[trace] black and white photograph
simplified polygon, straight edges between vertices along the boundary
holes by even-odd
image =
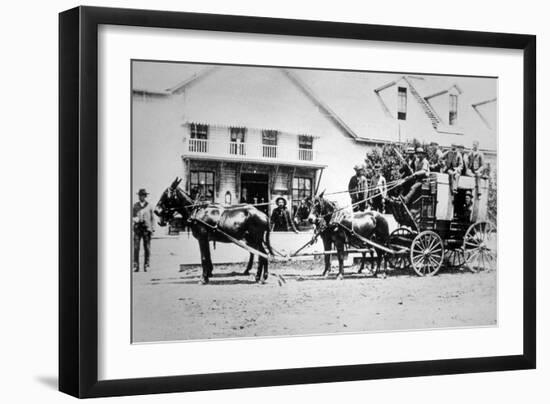
[[[398,331],[406,330],[497,326],[497,199],[498,78],[397,72],[356,71],[191,63],[183,61],[132,60],[131,65],[132,225],[132,339],[133,343]]]

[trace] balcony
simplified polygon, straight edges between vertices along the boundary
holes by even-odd
[[[318,152],[313,149],[298,148],[285,145],[267,145],[255,143],[250,143],[205,139],[187,139],[185,146],[184,157],[192,157],[206,159],[233,160],[240,161],[263,162],[274,164],[287,164],[309,166],[321,166],[318,162]]]

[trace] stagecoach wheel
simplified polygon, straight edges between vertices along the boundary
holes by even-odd
[[[401,227],[391,232],[389,239],[389,245],[392,250],[399,251],[405,247],[408,249],[415,234],[409,229],[405,227]],[[409,254],[397,254],[393,255],[387,255],[389,263],[392,269],[404,270],[409,268],[411,264]]]
[[[446,250],[445,252],[446,264],[449,268],[453,268],[454,269],[459,268],[463,266],[465,262],[465,257],[464,250],[461,248],[455,248],[457,249]]]
[[[488,270],[496,268],[496,250],[497,246],[496,233],[496,227],[491,222],[485,221],[481,221],[473,224],[469,227],[465,235],[463,245],[465,257],[465,267],[473,272],[477,272],[481,270]]]
[[[442,265],[444,258],[444,246],[441,237],[433,231],[428,230],[422,232],[415,237],[411,245],[410,256],[411,264],[415,272],[420,276],[433,276],[438,272]]]

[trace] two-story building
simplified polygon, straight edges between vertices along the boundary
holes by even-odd
[[[363,162],[368,149],[378,145],[415,139],[448,147],[453,143],[461,143],[468,148],[476,138],[489,160],[496,161],[496,80],[458,77],[405,76],[396,74],[210,65],[133,61],[132,139],[133,143],[133,189],[148,187],[154,200],[175,176],[184,177],[186,190],[193,195],[201,194],[203,198],[225,204],[271,202],[282,195],[294,206],[303,197],[313,195],[318,189],[345,190],[355,164]],[[339,198],[347,203],[347,195],[343,194]],[[265,204],[261,208],[269,212],[270,206]]]

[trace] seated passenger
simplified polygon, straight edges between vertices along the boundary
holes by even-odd
[[[471,221],[472,210],[473,206],[473,197],[471,191],[467,191],[464,198],[464,203],[460,206],[458,207],[457,211],[457,218],[462,221],[468,222]]]
[[[412,183],[407,194],[403,196],[404,202],[408,205],[415,200],[420,192],[424,179],[426,179],[430,171],[429,163],[427,159],[425,151],[421,146],[416,149],[416,158],[413,166],[414,172],[411,176],[407,178],[405,182],[410,182]]]
[[[445,156],[445,167],[444,171],[449,174],[449,185],[452,193],[454,196],[457,192],[458,186],[458,182],[461,174],[463,170],[463,161],[462,156],[458,149],[460,147],[455,144],[452,144],[450,152],[449,150]]]

